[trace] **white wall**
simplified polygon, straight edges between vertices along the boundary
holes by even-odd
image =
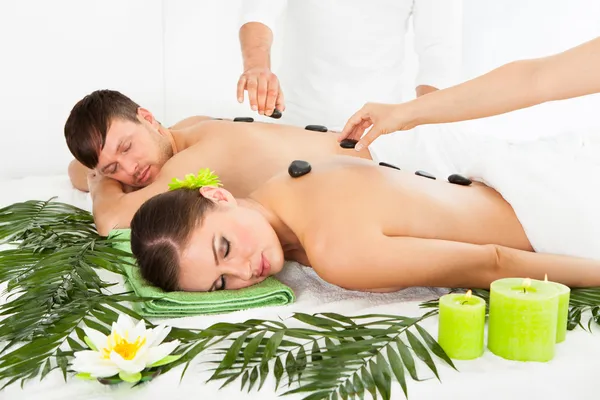
[[[0,179],[30,175],[51,175],[64,173],[71,158],[63,139],[64,121],[75,102],[94,89],[109,88],[120,90],[154,112],[161,122],[169,124],[192,114],[205,114],[217,116],[252,115],[247,104],[239,105],[235,97],[236,83],[242,68],[237,29],[241,0],[0,0]],[[562,50],[600,35],[600,0],[463,0],[465,79],[515,59],[538,56]],[[518,138],[533,137],[558,131],[599,125],[600,95],[538,106],[531,109],[481,121],[478,125],[483,132]],[[417,66],[410,45],[405,76],[410,80]]]
[[[0,178],[64,173],[71,157],[65,144],[63,133],[64,122],[76,101],[95,89],[108,88],[120,90],[152,109],[162,118],[164,111],[162,37],[162,0],[156,0],[51,0],[1,0],[0,8]]]
[[[242,0],[214,1],[182,0],[171,1],[164,0],[165,28],[164,36],[165,52],[165,79],[166,123],[171,124],[192,115],[208,115],[216,117],[229,117],[239,115],[253,116],[248,104],[240,105],[236,98],[237,81],[242,72],[242,62],[238,34]]]

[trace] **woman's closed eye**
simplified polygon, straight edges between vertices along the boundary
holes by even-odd
[[[225,290],[226,284],[225,279],[225,275],[221,275],[220,278],[220,286],[215,290]]]
[[[223,259],[225,259],[228,255],[230,251],[230,243],[227,239],[223,237],[221,242],[222,254]],[[221,275],[220,278],[220,286],[218,286],[216,290],[225,290],[226,286],[225,275]]]
[[[223,237],[222,240],[223,258],[226,258],[228,255],[230,251],[230,243],[227,239]]]

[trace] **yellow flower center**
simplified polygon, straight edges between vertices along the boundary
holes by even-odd
[[[136,355],[139,350],[146,342],[146,338],[139,337],[138,336],[134,342],[130,342],[126,339],[122,337],[117,333],[113,332],[107,339],[107,345],[102,351],[102,357],[105,359],[109,359],[111,352],[113,351],[117,353],[126,360],[130,360],[134,359]]]

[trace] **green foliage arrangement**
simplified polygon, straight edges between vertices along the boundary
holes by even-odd
[[[112,324],[122,314],[141,319],[129,306],[131,302],[145,301],[131,292],[111,293],[116,282],[107,282],[98,275],[99,269],[122,275],[121,266],[127,263],[130,255],[112,247],[117,240],[99,236],[87,211],[52,200],[46,201],[26,201],[0,209],[0,244],[12,244],[16,248],[0,251],[0,282],[7,284],[7,301],[0,306],[0,380],[2,387],[38,377],[42,379],[55,368],[61,370],[65,380],[75,372],[70,368],[75,352],[89,349],[84,328],[88,327],[109,336]],[[217,323],[205,329],[171,329],[166,340],[177,340],[179,344],[168,364],[157,363],[142,372],[138,385],[183,364],[182,378],[190,363],[201,353],[209,351],[218,357],[210,380],[222,381],[222,387],[238,380],[242,391],[261,390],[268,374],[272,374],[276,381],[276,390],[285,390],[283,394],[304,393],[307,400],[361,398],[369,394],[373,397],[391,398],[392,378],[398,381],[404,393],[408,397],[408,379],[420,381],[416,365],[422,363],[439,379],[437,364],[454,365],[436,341],[420,323],[437,314],[436,301],[422,304],[433,309],[418,317],[376,314],[349,317],[333,313],[310,314],[296,313],[291,318],[295,325],[302,324],[301,328],[290,328],[284,322],[252,319],[241,323]],[[581,323],[582,314],[589,310],[592,316],[589,322],[600,323],[600,288],[573,290],[571,295],[570,330]],[[218,184],[218,179],[208,171],[202,184]],[[98,379],[102,384],[121,383],[119,376]],[[475,290],[475,294],[486,298],[486,291]]]

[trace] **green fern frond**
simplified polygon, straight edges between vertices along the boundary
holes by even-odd
[[[17,248],[0,251],[0,282],[8,282],[6,292],[8,301],[0,306],[0,340],[3,344],[0,354],[0,381],[4,386],[38,376],[44,377],[55,368],[61,369],[66,380],[68,361],[73,352],[83,348],[83,332],[80,325],[84,324],[108,328],[117,317],[117,311],[127,313],[139,319],[138,315],[120,303],[143,300],[131,293],[121,294],[109,294],[106,289],[115,284],[102,280],[97,273],[96,269],[105,269],[114,273],[123,274],[119,265],[129,263],[130,255],[113,247],[113,241],[99,236],[93,224],[93,218],[88,212],[70,205],[51,201],[31,201],[15,204],[0,210],[0,242],[16,244]],[[65,346],[72,351],[62,350]]]
[[[395,378],[407,396],[406,371],[412,379],[420,380],[416,370],[417,359],[422,361],[439,379],[434,357],[455,368],[452,362],[437,343],[418,323],[436,314],[434,310],[418,318],[411,318],[389,315],[368,315],[348,317],[332,313],[313,315],[297,313],[291,317],[309,328],[288,328],[280,322],[251,320],[241,324],[220,324],[209,327],[207,331],[218,329],[219,334],[232,336],[228,345],[214,351],[220,358],[210,380],[224,380],[223,387],[240,378],[242,391],[260,390],[269,374],[273,374],[276,381],[276,389],[287,384],[288,390],[282,394],[309,393],[306,399],[321,399],[346,398],[357,395],[362,398],[366,390],[375,398],[378,394],[384,399],[391,398],[391,378]]]

